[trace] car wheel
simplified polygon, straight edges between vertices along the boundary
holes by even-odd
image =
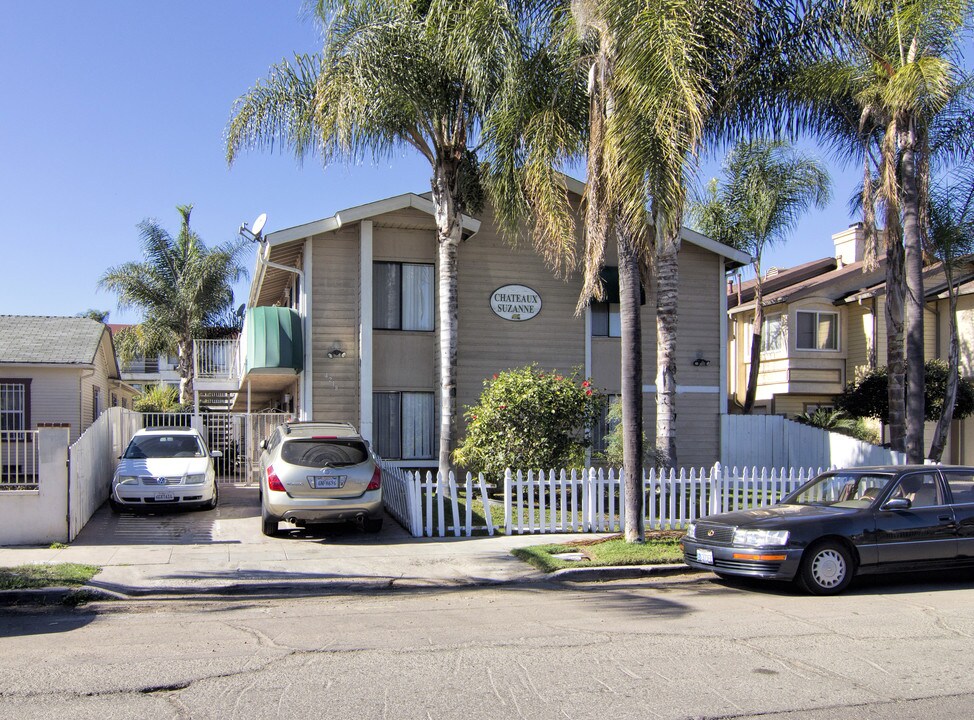
[[[211,500],[203,505],[205,511],[213,510],[217,507],[219,498],[219,488],[218,484],[214,484],[214,494]]]
[[[380,532],[383,524],[383,519],[381,518],[376,519],[366,518],[363,523],[363,528],[366,533],[376,533]]]
[[[811,546],[803,555],[799,572],[799,578],[802,585],[809,593],[817,595],[830,595],[842,592],[850,583],[854,574],[854,566],[851,555],[845,547],[838,543],[830,541],[825,541]]]
[[[279,520],[275,517],[269,514],[263,506],[261,507],[262,525],[262,533],[266,536],[273,537],[277,535],[279,524]]]

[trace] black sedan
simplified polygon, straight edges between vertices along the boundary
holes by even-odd
[[[846,588],[856,574],[925,570],[974,565],[974,468],[946,466],[889,466],[836,470],[816,477],[773,506],[709,516],[689,525],[683,543],[686,563],[692,567],[714,571],[719,577],[739,576],[799,582],[810,593],[822,595],[839,593]]]

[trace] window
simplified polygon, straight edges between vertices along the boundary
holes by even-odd
[[[376,452],[380,457],[388,459],[432,459],[434,455],[434,392],[378,392],[373,394],[373,439]]]
[[[92,391],[93,391],[92,404],[92,415],[91,422],[94,423],[98,418],[101,412],[101,390],[99,387],[93,386]]]
[[[10,380],[0,379],[0,431],[30,430],[30,379],[24,379]]]
[[[434,270],[433,265],[385,262],[376,262],[373,269],[373,325],[375,329],[384,329],[414,331],[430,331],[434,330],[433,311],[433,288]]]
[[[785,349],[785,342],[783,316],[782,314],[775,314],[764,318],[762,325],[761,352],[768,353],[781,351]]]
[[[974,503],[974,475],[968,471],[949,471],[944,473],[948,483],[954,503],[961,504],[967,504]]]
[[[620,303],[596,302],[590,304],[591,309],[592,325],[592,336],[611,337],[621,337],[620,310]]]
[[[796,345],[797,349],[826,350],[838,350],[838,314],[828,312],[819,312],[797,311],[797,340]]]
[[[906,476],[901,480],[899,485],[890,496],[890,500],[904,498],[911,501],[911,507],[935,507],[943,504],[940,488],[937,476],[931,473],[918,473]]]

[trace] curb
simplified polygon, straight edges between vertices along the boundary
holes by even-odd
[[[696,570],[682,563],[672,564],[623,566],[566,568],[555,571],[548,575],[548,579],[563,582],[602,582],[614,580],[635,579],[650,577],[665,577],[697,573],[702,571]]]
[[[68,605],[75,604],[80,601],[104,601],[129,599],[126,595],[101,588],[86,585],[78,587],[52,587],[29,589],[0,590],[0,607],[23,605]]]

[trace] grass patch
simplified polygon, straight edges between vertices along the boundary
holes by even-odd
[[[620,536],[554,545],[539,545],[514,549],[512,555],[547,573],[569,567],[601,567],[635,565],[674,564],[683,562],[683,554],[678,541],[683,535],[683,531],[655,531],[646,533],[646,542],[642,544],[628,544]],[[585,559],[576,561],[554,558],[555,554],[579,551]]]
[[[71,563],[59,563],[57,564],[27,564],[14,567],[0,568],[0,590],[35,589],[49,587],[77,587],[85,584],[100,571],[99,567],[90,565]]]

